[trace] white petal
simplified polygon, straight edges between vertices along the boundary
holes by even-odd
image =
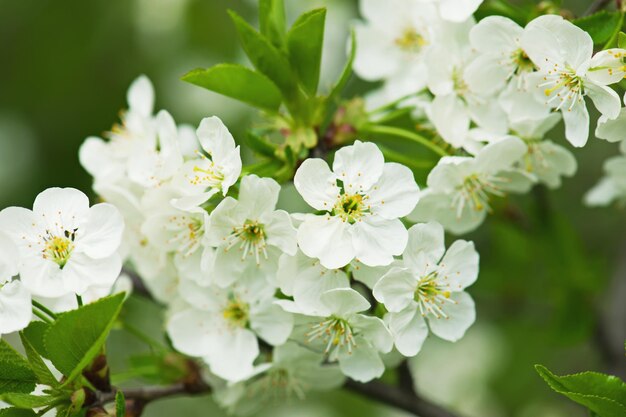
[[[67,292],[74,293],[81,295],[87,291],[91,286],[112,286],[119,275],[121,271],[122,265],[121,259],[117,253],[105,258],[94,259],[80,253],[73,253],[62,271],[63,283]]]
[[[318,210],[330,211],[332,208],[339,194],[339,189],[336,184],[336,180],[335,176],[330,170],[326,162],[322,159],[312,158],[304,161],[296,172],[294,179],[294,185],[299,193],[310,206]]]
[[[502,16],[488,16],[482,20],[471,29],[470,34],[470,41],[473,48],[484,54],[495,54],[499,55],[503,58],[507,58],[507,54],[514,52],[519,47],[519,43],[523,30],[519,25],[510,19]]]
[[[489,95],[495,93],[503,88],[507,79],[511,72],[509,67],[502,65],[503,56],[491,54],[489,55],[480,55],[469,64],[463,73],[463,77],[471,91],[484,95]]]
[[[457,304],[447,303],[444,309],[449,318],[434,318],[428,315],[428,324],[432,332],[439,337],[449,341],[454,342],[462,338],[468,328],[474,323],[476,314],[474,302],[468,293],[462,292],[452,293],[450,298]]]
[[[232,382],[236,382],[247,378],[253,371],[253,362],[259,354],[258,342],[256,336],[248,329],[238,328],[222,332],[221,335],[219,345],[216,346],[216,350],[205,358],[209,363],[212,372],[218,376]]]
[[[400,164],[394,163],[385,163],[383,173],[374,187],[368,194],[367,204],[372,207],[372,212],[386,219],[392,219],[406,216],[414,209],[419,197],[419,189],[415,181],[412,171],[408,168]]]
[[[474,283],[478,277],[479,263],[479,256],[474,246],[474,243],[462,240],[457,240],[451,245],[441,261],[441,269],[439,274],[450,286],[453,291],[459,291]]]
[[[595,106],[602,114],[610,119],[614,119],[619,116],[621,108],[621,100],[615,91],[609,87],[589,83],[585,85],[587,94],[592,100]]]
[[[43,216],[48,224],[53,224],[57,223],[62,227],[68,228],[73,227],[77,227],[80,222],[87,218],[89,207],[89,201],[86,195],[82,192],[73,188],[55,188],[47,188],[37,196],[33,205],[33,213],[37,216]]]
[[[374,143],[368,142],[362,142],[357,140],[353,145],[344,147],[336,152],[333,164],[333,170],[337,178],[343,182],[343,186],[348,194],[367,191],[378,181],[383,173],[384,165],[384,158],[382,153]]]
[[[391,264],[393,261],[393,256],[399,256],[404,250],[406,246],[408,238],[408,234],[404,225],[399,219],[391,220],[382,219],[378,217],[372,216],[359,221],[353,225],[353,243],[355,251],[355,257],[364,264],[370,266],[382,266]]]
[[[378,378],[382,375],[385,369],[384,365],[377,351],[363,339],[357,338],[357,348],[353,349],[352,354],[348,354],[343,351],[339,358],[339,365],[343,374],[358,382],[367,382],[373,379]]]
[[[565,125],[565,135],[568,141],[575,147],[581,147],[585,145],[588,139],[589,131],[589,114],[586,107],[584,103],[576,103],[570,110],[566,109],[562,109],[563,118]]]
[[[589,206],[606,206],[612,202],[620,195],[621,191],[617,187],[615,183],[611,178],[605,177],[585,194],[584,199],[585,204]]]
[[[281,251],[290,255],[295,255],[297,248],[297,231],[293,226],[289,213],[283,210],[278,210],[271,214],[268,222],[264,224],[267,236],[267,244],[275,246],[281,249]]]
[[[198,357],[209,355],[213,351],[213,347],[220,343],[220,338],[215,325],[206,311],[192,309],[188,309],[175,314],[168,320],[167,327],[167,331],[174,347],[178,351],[191,356]]]
[[[389,313],[385,315],[385,321],[388,325],[393,335],[396,348],[403,355],[409,357],[415,356],[420,350],[428,334],[428,328],[422,316],[418,314],[415,308],[411,307],[397,313]]]
[[[393,341],[391,333],[384,323],[380,318],[358,314],[353,317],[350,323],[354,328],[358,329],[359,334],[370,342],[372,346],[382,353],[389,353],[393,347]]]
[[[251,329],[255,331],[258,335],[268,343],[274,346],[280,345],[284,343],[290,335],[293,328],[293,316],[277,305],[270,304],[262,305],[260,309],[251,310],[250,325]]]
[[[587,77],[597,84],[604,85],[614,84],[620,81],[624,78],[626,68],[624,68],[623,59],[626,53],[624,49],[613,48],[601,51],[595,54],[591,61]]]
[[[433,101],[430,108],[430,117],[437,130],[445,141],[456,147],[461,147],[468,133],[470,125],[470,119],[466,108],[462,101],[454,94],[449,94],[442,96],[436,96]]]
[[[77,241],[81,248],[90,258],[103,258],[108,257],[119,249],[124,229],[124,221],[118,209],[111,204],[105,203],[101,203],[95,205],[89,209],[89,215],[85,226],[86,234]]]
[[[202,119],[196,133],[203,149],[211,156],[213,161],[218,163],[235,150],[235,141],[228,129],[218,117],[214,116]]]
[[[454,22],[463,22],[470,18],[484,0],[440,0],[440,4],[439,8],[442,19]]]
[[[410,270],[399,268],[393,268],[378,281],[373,290],[373,294],[376,300],[384,304],[388,311],[394,312],[398,312],[413,304],[417,282],[416,278]]]
[[[626,108],[622,108],[618,117],[612,120],[604,116],[599,118],[595,132],[595,136],[599,138],[604,139],[610,142],[621,142],[626,140]]]
[[[274,180],[270,178],[261,178],[255,175],[247,175],[242,178],[239,193],[239,201],[243,206],[251,208],[256,214],[260,215],[264,213],[269,212],[275,209],[280,191],[280,185]]]
[[[143,75],[134,80],[129,89],[127,95],[127,101],[131,111],[139,113],[141,115],[146,117],[152,114],[154,103],[154,88],[147,76]]]
[[[476,163],[481,171],[495,173],[501,170],[509,168],[523,156],[526,152],[527,148],[523,141],[516,137],[510,136],[501,140],[489,144],[480,151],[476,158]]]
[[[424,274],[437,264],[445,252],[444,237],[444,230],[440,223],[432,222],[417,224],[411,227],[408,232],[409,236],[407,246],[403,254],[403,261],[414,272],[420,274]]]
[[[343,318],[352,314],[364,311],[370,308],[370,303],[360,294],[356,291],[350,288],[338,288],[327,291],[320,296],[320,300],[324,306],[334,313],[333,314]]]
[[[329,216],[315,216],[311,215],[301,224],[298,230],[298,244],[303,253],[312,258],[318,258],[323,266],[330,269],[340,268],[346,265],[355,257],[355,251],[352,236],[348,229],[349,225],[337,217]]]
[[[28,290],[24,287],[20,281],[14,281],[6,284],[0,288],[0,335],[15,332],[23,329],[28,325],[32,317],[32,313],[31,296]]]
[[[19,271],[18,267],[20,259],[17,247],[11,239],[4,233],[0,231],[0,285],[8,281],[13,277],[17,275]]]

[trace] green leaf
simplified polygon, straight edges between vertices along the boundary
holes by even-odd
[[[116,394],[115,398],[116,416],[121,417],[125,416],[126,412],[125,399],[124,395],[122,391],[117,391]]]
[[[36,413],[32,410],[15,408],[6,408],[4,409],[0,409],[0,417],[36,417]]]
[[[19,334],[26,353],[28,361],[30,364],[31,368],[36,376],[39,383],[53,387],[57,387],[59,383],[50,370],[44,362],[39,354],[26,337],[23,332]]]
[[[284,4],[283,0],[260,0],[259,7],[260,32],[273,44],[278,47],[282,46],[286,30],[285,20],[286,22]]]
[[[357,45],[355,32],[352,29],[351,33],[350,52],[348,60],[338,81],[331,91],[328,97],[328,100],[331,101],[341,94],[352,74],[352,70],[353,64],[355,58]]]
[[[618,48],[625,49],[626,49],[626,33],[620,31],[618,35],[618,39],[617,42]]]
[[[10,404],[16,408],[27,409],[31,409],[35,408],[44,407],[58,402],[61,400],[57,397],[55,397],[48,395],[34,395],[22,393],[7,393],[0,395],[0,400]]]
[[[81,374],[82,370],[87,367],[100,351],[120,311],[124,300],[124,293],[101,299],[96,302],[60,315],[47,331],[44,337],[45,346],[50,359],[57,369],[67,377],[66,385]]]
[[[28,393],[34,390],[37,380],[35,375],[30,368],[29,363],[4,340],[0,340],[0,394],[7,393]]]
[[[243,19],[233,11],[229,9],[229,13],[236,27],[244,50],[252,63],[257,70],[265,75],[276,84],[286,98],[294,98],[297,86],[286,55],[275,47],[268,39],[258,32]]]
[[[182,80],[218,93],[238,100],[259,108],[275,112],[277,111],[282,101],[281,93],[274,83],[262,74],[237,64],[220,64],[207,69],[194,69],[183,76]]]
[[[34,349],[38,352],[40,356],[47,358],[47,353],[45,348],[44,339],[44,335],[50,326],[50,324],[40,321],[32,321],[22,332],[24,336],[30,343]]]
[[[326,9],[320,8],[305,13],[300,16],[289,31],[287,35],[287,44],[290,62],[301,84],[309,95],[315,95],[318,87],[323,46]]]
[[[248,147],[257,153],[271,158],[275,158],[277,146],[265,138],[262,133],[258,133],[252,129],[247,132],[246,140],[245,142]]]
[[[537,371],[553,390],[588,408],[592,412],[596,414],[600,417],[622,417],[626,415],[626,384],[617,377],[594,372],[585,372],[577,374],[559,377],[553,374],[546,368],[540,365],[535,366]]]
[[[621,13],[603,10],[591,15],[572,20],[575,25],[589,33],[595,45],[596,44],[603,44],[610,40],[616,30],[620,30],[618,26],[621,26]]]

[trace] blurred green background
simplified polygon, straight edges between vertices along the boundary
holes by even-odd
[[[478,306],[478,321],[461,342],[453,345],[430,339],[412,364],[417,376],[417,385],[424,394],[471,417],[575,417],[587,413],[550,391],[532,368],[538,362],[561,374],[591,369],[624,374],[625,363],[622,350],[626,331],[624,291],[618,289],[626,284],[626,228],[623,211],[612,208],[590,209],[582,206],[582,195],[600,178],[603,160],[617,153],[617,146],[593,139],[588,146],[575,152],[579,165],[578,173],[555,192],[536,188],[532,193],[501,202],[495,215],[468,238],[475,241],[481,256],[481,276],[470,290]],[[215,114],[222,118],[237,138],[248,128],[254,114],[244,105],[178,81],[188,69],[244,60],[225,9],[232,7],[250,20],[256,19],[254,0],[0,0],[0,209],[13,204],[30,207],[35,196],[49,186],[73,186],[89,192],[91,180],[78,164],[77,151],[84,138],[109,130],[125,103],[126,88],[138,74],[147,74],[156,85],[157,109],[168,109],[179,123],[197,124],[202,117]],[[321,4],[329,6],[323,85],[329,85],[343,63],[349,22],[357,16],[357,3],[352,0],[286,0],[289,17]],[[387,416],[404,415],[345,392],[314,395],[308,401],[275,405],[265,416]],[[209,399],[173,399],[151,405],[146,416],[219,416],[223,414]],[[128,353],[145,348],[123,332],[112,337],[112,348],[119,356],[116,362],[121,368]],[[589,1],[565,1],[563,6],[580,14]],[[562,132],[557,130],[550,137],[564,144]],[[145,314],[153,320],[144,326],[159,326],[154,315]],[[352,83],[351,93],[357,93],[363,83]]]

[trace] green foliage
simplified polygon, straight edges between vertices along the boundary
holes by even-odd
[[[115,402],[116,416],[121,417],[125,416],[126,412],[126,408],[125,399],[124,395],[122,391],[117,391],[116,394],[115,398]]]
[[[536,365],[535,368],[540,375],[553,390],[588,408],[593,413],[599,417],[622,417],[626,415],[626,384],[617,377],[594,372],[585,372],[577,374],[559,377],[550,372],[548,369],[540,365]]]
[[[22,332],[20,336],[31,368],[36,376],[39,383],[53,387],[57,387],[59,384],[57,380],[42,359],[37,351]]]
[[[34,390],[37,380],[35,374],[30,368],[29,363],[4,340],[0,340],[0,394],[9,393],[28,393]]]
[[[278,110],[282,100],[281,93],[278,89],[275,84],[262,74],[237,64],[220,64],[207,69],[196,69],[189,72],[182,77],[182,80],[218,93],[238,100],[259,108],[275,112]]]
[[[287,36],[287,44],[290,62],[301,84],[309,95],[314,96],[316,93],[319,81],[322,55],[326,9],[320,8],[303,14],[296,21],[290,30]]]
[[[619,31],[617,42],[618,48],[626,49],[626,33]]]
[[[44,338],[45,347],[49,358],[58,370],[62,372],[67,378],[66,384],[80,375],[83,369],[87,367],[100,351],[120,311],[124,300],[124,293],[101,299],[94,303],[86,305],[76,310],[70,311],[59,316],[46,332]]]
[[[350,41],[350,51],[348,60],[343,70],[337,83],[336,83],[328,97],[328,100],[331,101],[340,95],[340,94],[345,87],[350,78],[352,74],[352,69],[356,53],[357,44],[355,32],[351,30]]]
[[[0,417],[36,417],[37,414],[32,410],[23,409],[15,408],[8,408],[4,409],[0,409]]]
[[[623,21],[623,14],[618,12],[611,12],[603,10],[594,14],[576,19],[573,20],[572,23],[589,33],[595,45],[604,44],[609,42],[616,32],[621,29]]]
[[[285,9],[283,0],[259,0],[259,10],[260,32],[273,44],[278,47],[282,45],[284,40],[286,29],[285,20]]]
[[[296,92],[296,84],[295,77],[291,69],[287,55],[281,50],[277,49],[274,45],[236,13],[232,9],[229,13],[236,28],[243,48],[253,65],[257,70],[265,75],[276,84],[288,101],[293,100]]]
[[[23,337],[27,339],[40,356],[47,358],[47,353],[45,348],[44,339],[45,332],[47,331],[50,326],[50,324],[40,321],[32,321],[21,333]]]
[[[0,395],[0,400],[4,401],[12,405],[13,407],[23,409],[33,409],[58,404],[64,400],[50,395],[36,395],[21,393],[16,393],[12,392]]]

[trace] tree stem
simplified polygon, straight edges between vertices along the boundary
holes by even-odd
[[[445,150],[428,139],[416,133],[400,128],[388,126],[376,125],[371,125],[361,129],[361,133],[367,133],[387,135],[400,137],[424,146],[441,156],[447,156],[448,154]]]
[[[32,305],[39,310],[44,313],[48,316],[53,319],[56,319],[57,315],[49,309],[39,302],[35,300],[32,300]]]

